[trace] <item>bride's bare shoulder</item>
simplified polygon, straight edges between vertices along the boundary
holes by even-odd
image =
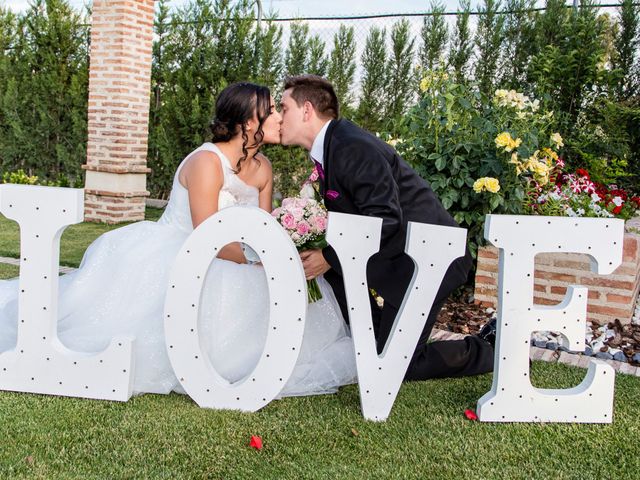
[[[183,185],[187,187],[190,179],[218,178],[221,179],[223,174],[222,169],[221,159],[215,152],[203,150],[192,155],[186,162],[182,168],[180,174],[180,180]]]
[[[273,174],[271,161],[262,152],[258,152],[254,158],[259,162],[258,174],[260,179],[258,183],[264,187],[264,186],[272,182]]]

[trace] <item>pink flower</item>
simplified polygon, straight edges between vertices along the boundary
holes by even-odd
[[[296,206],[296,207],[290,209],[290,213],[292,214],[294,218],[297,222],[303,219],[304,217],[304,211],[303,207]]]
[[[585,192],[590,194],[595,192],[596,191],[594,183],[590,181],[586,181],[588,182],[585,182],[584,187],[583,186]]]
[[[279,208],[274,209],[271,213],[273,217],[278,217],[282,212],[282,208],[279,207]]]
[[[319,178],[319,173],[316,166],[313,170],[312,172],[308,178],[308,181],[312,182],[316,182]]]
[[[281,222],[283,226],[287,229],[294,229],[296,225],[296,221],[294,217],[291,213],[287,213],[281,218]]]
[[[326,217],[322,216],[317,216],[313,218],[313,222],[316,228],[319,232],[324,232],[326,229],[327,225],[327,221]]]
[[[285,198],[282,202],[282,207],[283,209],[287,209],[293,205],[294,203],[295,205],[295,198]]]
[[[579,193],[583,190],[582,189],[581,185],[577,182],[572,182],[570,186],[571,190],[575,193]]]
[[[302,236],[307,234],[310,230],[310,226],[307,222],[301,221],[303,222],[298,223],[296,229],[297,233]]]

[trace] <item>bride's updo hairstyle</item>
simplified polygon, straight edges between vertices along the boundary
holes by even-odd
[[[271,95],[267,87],[245,82],[238,82],[230,85],[223,89],[216,100],[215,117],[210,126],[213,137],[211,142],[226,142],[238,135],[242,135],[243,143],[242,148],[243,154],[236,166],[236,173],[240,172],[242,163],[248,158],[248,148],[255,148],[262,142],[264,135],[262,128],[264,122],[271,113]],[[249,141],[245,125],[253,117],[255,112],[258,120],[258,126],[255,135],[255,141],[254,145],[248,145]]]

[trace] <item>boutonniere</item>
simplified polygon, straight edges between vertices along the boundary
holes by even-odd
[[[322,202],[322,200],[319,189],[318,180],[324,178],[324,172],[322,171],[322,167],[317,163],[309,176],[305,181],[302,186],[300,192],[300,197],[308,199],[314,199],[319,202]]]
[[[373,288],[370,288],[370,293],[374,299],[378,307],[382,309],[384,305],[384,298],[379,295],[378,294]]]

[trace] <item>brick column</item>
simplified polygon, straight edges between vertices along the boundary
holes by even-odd
[[[115,223],[144,219],[145,197],[150,194],[146,189],[146,174],[150,171],[146,165],[154,11],[154,0],[93,0],[89,82],[87,163],[82,168],[86,170],[85,193],[85,218],[89,221]]]

